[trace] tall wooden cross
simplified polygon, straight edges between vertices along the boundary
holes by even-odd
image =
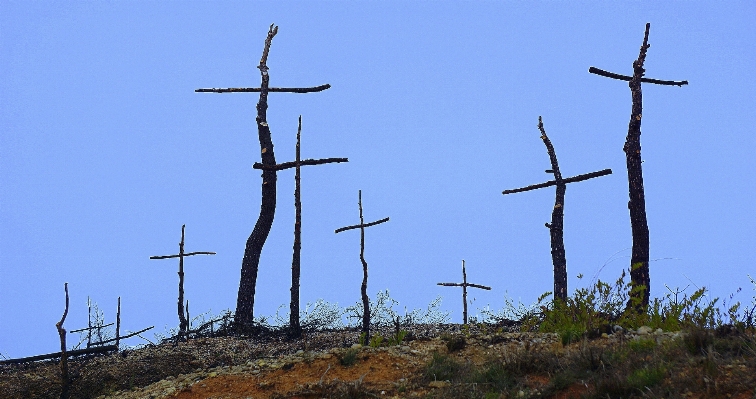
[[[457,286],[463,288],[463,293],[462,297],[463,301],[463,324],[467,324],[468,320],[467,303],[467,287],[471,287],[476,288],[487,290],[491,290],[491,287],[470,283],[468,283],[466,277],[465,262],[466,261],[462,260],[462,265],[463,283],[437,283],[437,285],[444,286]]]
[[[642,96],[641,83],[648,83],[680,87],[689,83],[685,81],[672,81],[644,78],[645,71],[644,64],[649,45],[648,40],[650,28],[650,23],[646,23],[644,38],[640,51],[638,59],[633,62],[633,76],[627,76],[609,72],[593,67],[589,67],[589,72],[597,75],[629,82],[632,99],[632,108],[628,131],[623,149],[626,154],[626,159],[629,188],[629,200],[628,205],[631,222],[632,239],[633,239],[630,270],[632,287],[627,308],[634,308],[638,311],[645,311],[648,305],[650,296],[649,252],[649,233],[645,205],[645,195],[643,181],[640,138],[642,113]]]
[[[539,184],[516,189],[503,191],[504,195],[512,193],[522,192],[550,186],[556,184],[556,195],[555,204],[552,213],[552,222],[544,224],[550,230],[552,259],[554,271],[554,298],[563,300],[567,299],[567,283],[566,260],[563,237],[564,200],[566,189],[566,184],[585,180],[610,174],[612,173],[611,169],[606,169],[565,179],[562,178],[553,146],[544,129],[540,115],[538,126],[541,133],[541,137],[546,147],[551,163],[551,169],[544,172],[554,174],[554,180]]]
[[[365,343],[369,342],[370,336],[370,316],[369,299],[367,293],[368,265],[364,257],[364,246],[365,236],[364,229],[376,225],[389,221],[389,217],[376,221],[368,223],[364,223],[363,212],[361,201],[361,190],[358,191],[358,202],[360,218],[360,224],[339,228],[334,231],[337,234],[344,231],[360,228],[361,239],[360,244],[361,244],[360,257],[363,267],[363,279],[361,287],[361,294],[363,305],[363,323],[362,330],[365,335]]]
[[[348,162],[348,158],[339,158],[311,159],[301,160],[300,155],[300,140],[302,123],[302,119],[300,114],[299,119],[297,135],[295,162],[288,162],[269,167],[259,163],[254,164],[252,168],[266,170],[271,168],[277,171],[295,167],[295,212],[294,241],[292,267],[292,277],[290,311],[290,334],[294,337],[299,337],[301,334],[301,329],[299,315],[299,309],[300,297],[299,293],[300,283],[300,261],[301,239],[301,207],[300,184],[300,170],[301,166],[334,163]]]
[[[150,259],[160,259],[179,258],[179,269],[178,273],[179,279],[178,310],[178,314],[180,323],[179,338],[188,332],[189,323],[184,312],[184,291],[183,287],[184,279],[183,262],[185,257],[197,255],[215,255],[215,252],[196,252],[184,253],[185,225],[182,225],[182,231],[181,240],[179,244],[179,254],[162,256],[151,256]]]
[[[256,119],[263,168],[262,177],[262,198],[260,212],[258,219],[246,243],[241,272],[234,322],[238,331],[246,331],[253,325],[254,317],[254,301],[260,256],[274,219],[276,200],[276,163],[270,130],[267,120],[267,101],[268,93],[280,92],[297,93],[319,92],[330,88],[329,84],[305,88],[269,88],[269,69],[267,65],[267,60],[273,37],[277,34],[278,27],[271,23],[265,42],[264,48],[260,63],[257,67],[261,74],[261,84],[259,88],[220,88],[198,89],[194,92],[230,93],[247,92],[259,92],[260,96],[257,106],[257,115]]]

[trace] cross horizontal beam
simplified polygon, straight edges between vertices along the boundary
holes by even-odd
[[[293,161],[289,162],[286,162],[272,166],[268,166],[257,162],[253,164],[253,169],[269,170],[278,171],[296,167],[297,165],[297,161]],[[309,159],[303,160],[298,162],[300,166],[313,165],[325,164],[330,163],[335,163],[348,162],[348,158],[326,158],[324,159]]]
[[[321,92],[330,88],[330,84],[324,84],[316,87],[298,88],[282,88],[272,87],[267,89],[267,92],[278,92],[301,93]],[[254,88],[204,88],[196,89],[195,92],[206,93],[206,92],[219,93],[227,93],[250,92],[261,92],[262,88],[256,87]]]
[[[453,286],[468,287],[472,287],[486,290],[490,290],[493,288],[486,286],[470,283],[437,283],[437,285],[444,286]]]
[[[591,73],[610,78],[626,81],[631,81],[633,77],[614,73],[602,70],[594,67],[589,67],[589,73]],[[679,86],[680,87],[683,85],[688,85],[688,80],[680,81],[672,81],[644,78],[643,77],[639,80],[643,83],[649,83],[663,85]]]
[[[590,179],[596,177],[612,174],[612,169],[604,169],[604,170],[583,174],[561,180],[565,183],[569,183],[582,181]],[[505,195],[508,194],[529,191],[541,188],[552,186],[557,184],[555,180],[551,180],[544,183],[537,184],[515,189],[505,190],[501,193]]]
[[[389,217],[373,222],[344,227],[335,230],[335,233],[343,232],[344,231],[359,228],[369,227],[389,221]]]
[[[116,323],[111,323],[109,324],[104,325],[100,326],[97,326],[85,328],[74,330],[69,331],[69,333],[75,333],[84,331],[97,329],[99,328],[103,328],[114,325]]]
[[[160,256],[151,256],[150,259],[164,259],[182,257],[197,255],[214,255],[217,253],[213,252],[189,252],[191,253],[178,254],[174,255]]]

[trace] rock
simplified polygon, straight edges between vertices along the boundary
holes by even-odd
[[[637,329],[637,333],[640,335],[646,335],[652,332],[653,331],[650,327],[646,326],[642,326]]]
[[[358,349],[362,348],[362,345],[360,344],[354,344],[350,347],[353,349]]]
[[[434,388],[443,388],[450,385],[450,382],[446,381],[433,381],[429,383],[429,387]]]
[[[663,330],[661,328],[657,328],[654,332],[655,335],[661,335],[663,334]]]

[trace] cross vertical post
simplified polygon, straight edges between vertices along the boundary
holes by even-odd
[[[663,85],[672,85],[680,87],[689,83],[685,81],[669,81],[645,78],[644,63],[649,46],[648,42],[650,23],[646,23],[644,38],[637,60],[633,61],[633,76],[627,76],[609,72],[593,67],[589,67],[589,73],[629,82],[632,100],[632,108],[628,131],[623,149],[626,155],[629,191],[629,199],[628,206],[630,215],[632,236],[633,241],[632,248],[630,273],[631,277],[631,287],[630,298],[627,305],[627,309],[632,309],[638,313],[645,312],[649,304],[650,290],[649,258],[650,254],[649,232],[645,207],[645,194],[643,182],[640,138],[641,132],[642,106],[642,96],[641,83],[649,83]]]
[[[266,64],[272,40],[278,31],[278,27],[271,23],[266,39],[260,63],[257,67],[261,74],[261,83],[259,88],[224,88],[198,89],[194,92],[231,93],[250,92],[261,93],[256,107],[257,113],[256,121],[261,151],[262,163],[265,167],[262,173],[262,196],[260,212],[256,223],[246,243],[242,264],[234,322],[237,332],[250,332],[254,321],[254,301],[259,264],[262,249],[266,241],[274,219],[276,202],[276,168],[271,168],[276,165],[271,134],[267,119],[267,101],[268,93],[278,92],[301,93],[319,92],[330,88],[329,83],[315,87],[297,88],[279,88],[269,87],[269,68]]]
[[[389,217],[376,221],[368,223],[364,223],[363,212],[361,200],[361,189],[358,192],[358,202],[360,218],[360,224],[340,228],[335,230],[336,234],[345,231],[359,228],[361,241],[360,259],[363,266],[363,279],[361,287],[361,294],[363,305],[363,323],[362,330],[365,335],[365,343],[369,342],[370,338],[370,316],[369,299],[367,293],[368,267],[367,263],[364,257],[364,241],[365,243],[364,229],[376,225],[389,221]]]
[[[563,237],[564,200],[566,189],[566,184],[611,174],[611,168],[565,179],[562,178],[554,148],[545,131],[541,116],[539,116],[538,128],[550,159],[551,168],[545,171],[554,175],[554,180],[544,183],[511,190],[504,190],[503,195],[507,194],[528,191],[552,185],[556,185],[556,194],[551,223],[544,224],[550,230],[551,248],[554,278],[554,298],[564,301],[567,297],[567,282],[566,259]]]
[[[184,287],[183,289],[184,280],[183,261],[184,257],[199,255],[215,255],[215,252],[196,252],[184,253],[185,225],[182,225],[182,231],[181,240],[179,244],[179,254],[162,256],[151,256],[150,259],[160,259],[179,258],[179,266],[178,277],[179,275],[178,314],[180,323],[179,326],[179,333],[176,339],[179,339],[188,333],[188,321],[184,309]]]
[[[487,290],[491,290],[491,287],[481,285],[477,284],[468,283],[466,277],[465,261],[462,259],[462,265],[463,283],[437,283],[437,285],[444,286],[457,286],[462,287],[463,291],[462,300],[463,298],[463,324],[467,326],[468,320],[468,315],[467,292],[467,287],[472,287]]]

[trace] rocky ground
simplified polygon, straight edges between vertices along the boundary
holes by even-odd
[[[359,332],[346,330],[311,333],[298,340],[288,340],[283,336],[262,339],[210,338],[195,339],[185,343],[148,346],[135,350],[125,350],[113,355],[71,362],[74,398],[179,398],[183,399],[206,398],[360,398],[377,397],[394,398],[417,397],[553,397],[557,398],[620,397],[754,398],[756,382],[756,351],[749,352],[748,336],[729,337],[735,343],[714,354],[714,348],[705,354],[695,355],[683,348],[689,340],[684,333],[655,331],[646,328],[563,345],[560,334],[510,332],[485,325],[469,328],[456,325],[412,326],[408,336],[398,345],[371,347],[358,345]],[[3,366],[0,370],[0,398],[58,398],[60,389],[58,364],[49,362],[22,366]],[[622,364],[638,361],[650,363],[662,362],[660,378],[635,372],[622,377],[615,392],[604,386],[619,374]],[[651,384],[649,388],[632,390],[633,378],[641,378],[641,384]],[[380,333],[388,337],[393,333],[388,330]]]

